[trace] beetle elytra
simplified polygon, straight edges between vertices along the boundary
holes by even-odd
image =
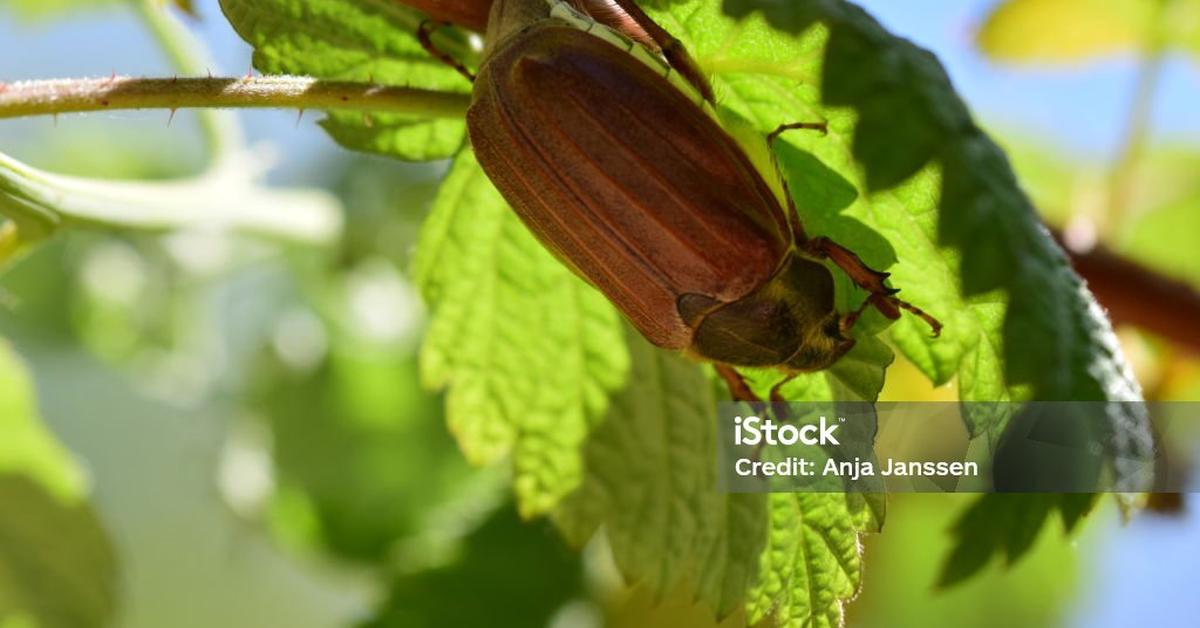
[[[849,332],[868,306],[895,320],[907,309],[940,331],[938,320],[902,300],[883,282],[888,275],[868,268],[855,253],[827,239],[807,235],[778,171],[765,173],[760,159],[716,120],[708,83],[680,45],[646,47],[627,30],[609,28],[578,7],[602,4],[625,7],[627,0],[496,0],[489,21],[485,48],[467,118],[469,135],[480,165],[524,223],[557,258],[602,292],[652,344],[714,363],[737,399],[758,399],[737,372],[736,367],[774,367],[788,375],[828,368],[856,344]],[[828,259],[871,295],[855,312],[839,313],[834,306],[834,282]],[[759,143],[762,153],[787,128],[821,128],[811,124],[782,126]],[[633,21],[645,32],[665,32],[642,14]]]

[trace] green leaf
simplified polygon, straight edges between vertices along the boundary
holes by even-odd
[[[1098,57],[1130,52],[1143,52],[1153,33],[1157,0],[1110,0],[1102,3],[1085,0],[1007,0],[996,7],[984,22],[977,35],[977,45],[988,56],[999,60],[1023,62],[1055,62],[1087,60]]]
[[[820,21],[825,14],[808,16],[813,26],[794,37],[780,33],[758,15],[736,22],[710,3],[693,0],[652,13],[672,32],[683,37],[702,65],[713,74],[720,105],[752,123],[763,135],[782,123],[798,121],[828,121],[829,136],[799,131],[788,132],[777,146],[778,159],[808,233],[827,236],[857,252],[867,264],[892,273],[892,284],[902,290],[902,296],[933,314],[946,325],[941,338],[932,340],[927,325],[909,316],[892,326],[892,340],[938,385],[954,377],[964,353],[977,343],[982,331],[979,316],[962,295],[957,270],[957,254],[938,243],[936,205],[940,174],[923,166],[935,141],[931,134],[924,134],[930,113],[915,94],[879,92],[871,113],[888,118],[888,122],[865,119],[851,108],[829,106],[823,85],[827,50],[836,44]],[[895,128],[906,137],[894,137],[895,144],[871,140],[870,129],[859,132],[864,124]],[[844,289],[856,299],[854,303],[839,299],[839,309],[847,310],[861,302],[862,294]],[[902,72],[892,81],[919,74],[916,70],[885,68],[877,72]],[[857,77],[868,73],[847,67],[838,71]],[[905,126],[919,130],[916,135],[902,131]],[[864,168],[863,162],[878,164],[878,168]],[[906,115],[912,120],[894,119]]]
[[[550,512],[568,493],[556,517],[570,539],[579,544],[603,528],[624,576],[662,593],[683,585],[724,615],[746,602],[752,618],[772,616],[785,625],[834,624],[861,580],[857,534],[879,526],[883,507],[876,497],[832,495],[737,496],[720,494],[713,483],[711,387],[699,368],[628,338],[611,305],[554,261],[511,214],[467,152],[453,166],[421,237],[415,271],[433,315],[421,362],[426,383],[447,389],[448,421],[470,459],[483,464],[511,455],[520,510],[526,515]],[[1044,232],[999,152],[975,125],[931,55],[887,33],[865,14],[845,3],[728,2],[726,6],[747,19],[730,19],[714,2],[684,0],[650,6],[656,19],[685,42],[713,78],[722,110],[766,132],[784,122],[825,120],[831,125],[828,138],[791,132],[776,151],[806,227],[814,235],[828,235],[859,253],[869,265],[888,270],[906,297],[944,321],[947,329],[938,340],[909,316],[890,328],[891,340],[937,384],[958,377],[964,399],[1136,399],[1141,395],[1118,354],[1107,322]],[[854,354],[829,371],[800,378],[787,388],[790,398],[817,400],[875,399],[892,354],[868,333],[887,324],[869,314]],[[1146,443],[1145,418],[1113,408],[1112,424],[1132,452]],[[970,417],[973,435],[1002,433],[1005,417]],[[839,275],[839,307],[847,308],[856,294]]]
[[[622,324],[615,310],[602,296],[570,272],[533,239],[482,172],[469,150],[458,155],[422,230],[413,272],[431,310],[432,321],[421,354],[422,377],[430,388],[447,388],[447,420],[469,460],[482,465],[511,455],[520,510],[525,515],[544,514],[580,483],[582,468],[579,446],[608,410],[609,395],[624,385],[629,367]]]
[[[28,623],[45,628],[77,628],[106,626],[114,614],[116,594],[116,561],[107,537],[96,516],[87,504],[64,502],[25,475],[0,474],[0,625]]]
[[[105,532],[84,498],[84,483],[78,468],[38,419],[32,396],[32,383],[6,342],[0,341],[0,434],[5,435],[0,441],[0,625],[27,623],[48,628],[76,628],[105,626],[113,615],[116,595],[116,561]]]
[[[285,491],[276,509],[275,523],[293,538],[304,524],[314,524],[310,540],[343,556],[370,563],[385,561],[400,547],[420,546],[432,553],[441,549],[435,541],[454,533],[438,528],[447,511],[485,510],[505,495],[507,477],[471,470],[458,453],[441,420],[440,398],[418,389],[415,355],[366,355],[348,348],[345,341],[335,336],[329,363],[309,376],[299,377],[274,363],[263,365],[260,384],[262,413],[269,419],[278,481]]]
[[[1194,249],[1200,242],[1200,181],[1194,176],[1200,165],[1200,155],[1194,149],[1156,150],[1145,156],[1135,172],[1130,214],[1132,218],[1113,245],[1122,253],[1168,276],[1184,279],[1200,287],[1200,257],[1194,255]]]
[[[984,22],[977,35],[977,45],[988,56],[997,60],[1021,63],[1054,63],[1086,61],[1126,53],[1145,55],[1161,48],[1179,48],[1200,54],[1200,3],[1195,0],[1110,0],[1102,3],[1085,0],[1007,0],[996,7]]]
[[[884,518],[885,498],[883,494],[846,493],[774,493],[767,496],[768,520],[767,544],[761,554],[758,572],[746,602],[749,620],[752,624],[772,616],[775,625],[786,628],[811,626],[834,627],[843,625],[843,604],[857,594],[862,584],[862,553],[859,541],[860,532],[879,532]],[[879,339],[869,338],[826,373],[802,375],[785,388],[785,398],[798,401],[853,400],[875,401],[882,387],[884,370],[892,360],[892,352]]]
[[[699,365],[651,347],[622,323],[610,304],[546,253],[504,203],[467,151],[457,158],[424,227],[413,269],[433,312],[422,356],[423,375],[429,385],[448,388],[447,413],[451,428],[470,459],[484,464],[512,454],[519,507],[524,515],[546,513],[570,492],[555,517],[568,538],[580,546],[603,527],[623,575],[661,594],[686,586],[722,616],[741,607],[756,580],[768,526],[764,496],[722,494],[717,489],[714,467],[716,418],[710,381]],[[832,371],[803,377],[791,384],[811,399],[876,398],[892,355],[884,343],[868,336]],[[857,551],[857,530],[878,526],[882,505],[859,497],[837,496],[842,510],[820,504],[821,513],[856,513],[840,519],[833,514],[813,515],[806,523]],[[848,594],[838,593],[825,601],[834,606]],[[813,613],[841,612],[824,605]],[[827,562],[837,557],[814,559],[836,572]]]
[[[775,493],[768,496],[770,522],[767,546],[762,553],[761,575],[748,601],[748,613],[751,624],[773,616],[775,625],[785,628],[814,626],[823,628],[843,626],[842,603],[855,595],[861,586],[862,562],[854,513],[848,509],[847,496],[827,493]]]
[[[985,567],[995,555],[1002,555],[1010,565],[1030,549],[1041,531],[1056,511],[1060,513],[1065,531],[1069,533],[1094,503],[1094,496],[1085,494],[1058,495],[1054,494],[988,494],[975,501],[955,523],[952,531],[958,540],[945,562],[938,580],[938,587],[950,587],[965,580]]]
[[[6,3],[7,7],[14,12],[18,18],[30,20],[44,20],[72,15],[84,10],[105,9],[126,4],[128,0],[10,0]]]
[[[319,78],[362,81],[466,93],[471,84],[449,67],[427,54],[415,37],[423,16],[393,0],[220,0],[223,12],[242,38],[254,47],[254,66],[265,73],[310,75]],[[423,119],[418,116],[332,112],[320,123],[335,140],[351,149],[373,152],[408,160],[442,159],[455,153],[462,144],[466,127],[461,119]],[[435,39],[441,50],[465,62],[471,61],[475,55],[460,36],[444,32]]]
[[[977,128],[933,55],[888,33],[860,9],[843,2],[782,3],[759,0],[725,0],[727,11],[746,18],[736,28],[715,26],[702,7],[672,8],[688,18],[665,26],[672,31],[704,34],[696,46],[702,66],[734,77],[735,105],[757,113],[760,130],[797,118],[830,120],[830,138],[794,136],[788,138],[857,187],[861,201],[841,210],[884,237],[894,250],[898,262],[888,270],[905,297],[928,309],[947,325],[942,338],[934,340],[906,319],[890,330],[896,345],[936,383],[958,374],[961,399],[985,401],[1031,398],[1053,400],[1141,400],[1141,392],[1121,354],[1107,319],[1042,227],[1000,150]],[[1113,441],[1112,460],[1145,455],[1150,444],[1147,416],[1131,407],[1112,404],[1107,418]],[[1001,434],[1007,417],[967,417],[972,436]],[[859,244],[846,232],[847,246],[863,249],[865,261],[879,266],[885,254],[864,237]],[[750,80],[762,85],[747,97],[743,86]],[[730,51],[744,48],[747,58],[730,59]],[[984,552],[1000,551],[985,542]],[[781,67],[777,58],[795,59]],[[999,499],[1018,510],[1020,503]]]
[[[498,511],[464,539],[462,551],[453,561],[433,569],[396,576],[390,584],[386,603],[360,628],[431,628],[447,626],[458,628],[489,628],[500,623],[507,626],[547,626],[560,608],[584,593],[583,566],[579,557],[569,553],[553,530],[525,523],[510,505]]]
[[[557,515],[558,523],[572,543],[582,546],[601,526],[605,531],[618,566],[629,581],[641,583],[660,595],[689,586],[722,617],[740,607],[752,579],[765,536],[765,496],[719,493],[716,482],[716,428],[715,401],[708,378],[698,365],[656,349],[630,330],[628,342],[633,361],[628,385],[614,398],[607,418],[588,440],[584,452],[587,473],[583,484],[562,506]]]
[[[20,473],[29,477],[56,498],[68,502],[81,500],[85,492],[85,482],[81,471],[67,452],[40,420],[33,396],[33,385],[24,367],[6,341],[0,338],[0,434],[4,435],[0,443],[0,473]]]

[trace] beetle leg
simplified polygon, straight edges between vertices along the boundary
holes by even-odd
[[[799,373],[789,373],[781,380],[771,387],[770,398],[773,403],[780,404],[786,403],[785,399],[782,396],[782,387],[793,380],[798,377]]]
[[[821,259],[829,259],[849,275],[855,283],[872,294],[878,294],[891,295],[899,291],[885,286],[884,281],[891,274],[884,272],[876,271],[865,264],[857,254],[826,237],[818,237],[800,243],[802,248],[807,252]]]
[[[761,404],[762,400],[749,386],[742,375],[735,370],[732,366],[722,363],[716,363],[714,366],[716,371],[726,383],[734,400],[739,401],[748,402],[754,404]]]
[[[449,54],[439,49],[432,41],[432,34],[444,26],[449,26],[450,22],[438,22],[430,20],[424,20],[418,28],[417,38],[423,49],[434,58],[449,66],[469,81],[473,83],[476,77],[466,66]]]
[[[659,53],[692,85],[698,90],[705,100],[713,102],[714,96],[711,84],[699,65],[687,51],[680,40],[672,35],[649,17],[633,0],[574,0],[574,4],[590,15],[593,19],[620,32]]]
[[[851,337],[850,333],[866,308],[872,305],[872,299],[873,295],[867,298],[857,309],[844,315],[839,321],[838,332],[843,338],[850,339]]]
[[[938,320],[921,309],[894,296],[899,290],[885,286],[884,281],[890,274],[871,269],[853,252],[825,237],[819,237],[799,243],[801,247],[810,254],[822,259],[829,259],[845,272],[859,286],[871,293],[867,301],[888,318],[893,320],[899,318],[901,310],[905,310],[921,318],[932,328],[934,337],[940,335],[942,325]],[[849,324],[853,325],[862,309],[853,314]]]
[[[828,126],[826,122],[797,122],[795,123],[780,124],[777,128],[767,135],[767,139],[768,145],[773,147],[774,143],[783,132],[790,130],[799,129],[814,130],[818,131],[823,135],[828,135]]]
[[[927,323],[931,327],[933,338],[940,336],[942,325],[940,321],[920,308],[908,302],[890,296],[886,297],[878,295],[872,295],[872,298],[885,299],[889,300],[893,305],[909,312],[917,316]]]

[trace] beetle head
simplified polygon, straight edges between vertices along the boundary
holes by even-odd
[[[843,335],[845,316],[831,311],[822,321],[809,327],[807,333],[794,354],[787,359],[784,368],[790,371],[810,372],[824,369],[831,366],[855,345],[855,340]]]
[[[834,285],[832,273],[823,264],[790,252],[778,272],[758,290],[735,301],[718,305],[711,299],[686,294],[679,302],[680,314],[695,330],[691,351],[701,357],[737,366],[776,367],[791,371],[815,371],[829,367],[854,346],[854,341],[843,334],[844,318],[834,308]]]
[[[849,335],[850,316],[838,314],[835,307],[833,274],[824,264],[794,254],[780,273],[779,282],[786,287],[785,297],[791,310],[795,336],[798,340],[795,351],[781,365],[785,370],[807,372],[822,370],[831,366],[854,346],[855,342]]]

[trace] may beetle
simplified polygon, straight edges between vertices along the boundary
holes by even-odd
[[[901,300],[883,283],[888,274],[869,269],[854,253],[824,238],[808,237],[778,172],[764,178],[762,162],[717,121],[707,81],[679,45],[647,47],[616,18],[611,29],[577,9],[599,4],[619,8],[631,3],[624,0],[496,0],[489,21],[486,46],[467,117],[469,136],[481,167],[527,226],[555,256],[607,296],[652,344],[715,363],[737,399],[757,398],[733,367],[774,367],[790,375],[827,368],[855,345],[849,332],[868,304],[894,320],[903,308],[923,318],[938,332],[937,320]],[[856,311],[840,314],[834,308],[834,276],[821,260],[831,260],[871,295]],[[626,16],[644,32],[666,33],[642,14]],[[784,125],[759,144],[761,154],[783,129],[822,128],[820,124]]]

